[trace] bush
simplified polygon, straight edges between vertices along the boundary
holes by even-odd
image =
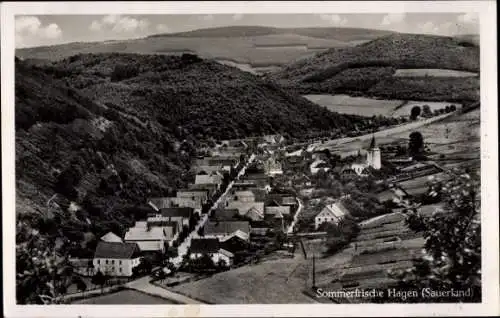
[[[139,70],[138,66],[131,64],[119,64],[114,67],[114,68],[111,74],[111,81],[119,81],[137,76],[139,74]]]

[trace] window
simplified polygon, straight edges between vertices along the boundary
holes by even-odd
[[[122,272],[122,268],[120,266],[119,271],[121,274]]]
[[[111,264],[114,264],[116,262],[113,260],[111,260]]]
[[[106,260],[105,263],[108,264],[108,260]]]
[[[100,260],[97,260],[97,264],[100,264]]]
[[[122,265],[122,260],[121,261],[120,259],[119,264]]]

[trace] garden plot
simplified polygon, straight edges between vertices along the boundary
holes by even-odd
[[[388,100],[359,97],[353,97],[341,94],[337,95],[319,94],[318,95],[313,94],[309,95],[304,95],[304,97],[312,102],[324,107],[331,111],[346,114],[352,114],[370,117],[376,115],[385,115],[389,116],[392,110],[404,103],[400,100]]]
[[[423,77],[427,76],[432,77],[474,77],[479,74],[471,72],[454,70],[446,69],[397,69],[393,76],[398,77]]]

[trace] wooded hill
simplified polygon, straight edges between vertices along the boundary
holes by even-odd
[[[471,42],[456,38],[439,36],[408,34],[391,34],[354,47],[334,48],[311,57],[289,65],[267,76],[268,79],[275,81],[283,86],[304,94],[311,93],[348,93],[354,95],[376,96],[388,98],[403,99],[434,100],[478,100],[479,77],[456,78],[446,77],[393,77],[396,69],[444,69],[474,72],[479,73],[480,67],[479,47]]]
[[[144,216],[144,210],[138,204],[144,203],[147,197],[172,195],[174,191],[195,179],[188,172],[191,160],[200,146],[212,144],[218,140],[264,134],[281,133],[288,137],[292,136],[303,137],[311,133],[336,129],[350,130],[356,117],[336,114],[240,70],[190,55],[174,56],[119,54],[74,56],[47,66],[35,66],[16,59],[15,108],[16,132],[16,207],[19,220],[40,231],[42,235],[79,243],[90,237],[98,237],[111,230],[120,236],[136,217]],[[49,199],[57,193],[51,204],[48,208]]]

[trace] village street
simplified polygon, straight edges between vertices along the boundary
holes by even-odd
[[[293,233],[294,228],[296,223],[297,223],[299,216],[303,208],[302,200],[298,198],[297,199],[298,205],[299,205],[295,214],[292,222],[289,226],[286,233],[289,234]]]
[[[181,303],[186,304],[199,304],[200,302],[185,296],[181,295],[160,287],[154,285],[150,283],[151,277],[150,279],[149,275],[130,282],[125,285],[126,287],[146,293],[151,294]],[[210,209],[208,213],[201,216],[200,220],[193,231],[188,236],[183,243],[178,246],[178,256],[169,260],[177,270],[181,266],[183,258],[187,253],[192,239],[198,236],[197,231],[204,226],[208,219],[208,215],[219,206],[220,203],[225,201],[234,183],[234,179],[228,185],[226,190],[213,205]],[[242,176],[243,176],[249,164],[255,159],[255,155],[252,153],[247,163],[240,171],[235,179],[237,180]]]

